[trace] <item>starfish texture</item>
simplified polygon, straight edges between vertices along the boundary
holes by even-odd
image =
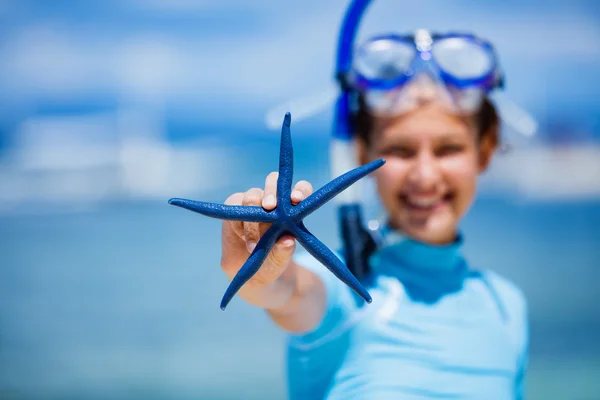
[[[383,165],[386,160],[380,159],[354,169],[336,178],[296,205],[291,204],[291,194],[293,175],[293,150],[290,131],[291,117],[289,111],[285,116],[281,133],[279,165],[279,174],[277,184],[277,207],[271,211],[267,211],[260,206],[236,206],[204,202],[178,198],[169,199],[169,204],[181,207],[212,218],[249,222],[260,222],[272,224],[260,239],[247,260],[230,283],[222,299],[220,307],[224,310],[239,289],[257,272],[278,239],[285,234],[293,235],[303,247],[335,275],[369,303],[372,299],[368,292],[337,256],[326,246],[308,231],[304,224],[303,219],[357,181]]]

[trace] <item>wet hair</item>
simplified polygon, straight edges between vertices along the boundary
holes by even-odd
[[[371,144],[371,134],[373,127],[373,117],[369,112],[363,96],[358,95],[356,111],[351,116],[351,122],[358,138],[363,140],[367,146]],[[479,110],[475,115],[475,119],[478,129],[478,140],[481,140],[487,134],[498,135],[497,129],[492,128],[499,126],[499,117],[495,108],[488,98],[485,98]],[[493,138],[497,141],[497,137]]]

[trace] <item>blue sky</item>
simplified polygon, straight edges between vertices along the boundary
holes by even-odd
[[[31,115],[59,113],[81,113],[132,105],[165,113],[170,125],[186,130],[220,125],[236,131],[263,129],[262,118],[268,108],[290,98],[323,90],[332,84],[333,56],[339,26],[347,1],[311,1],[284,3],[273,0],[255,1],[127,0],[121,1],[55,2],[4,0],[0,6],[1,37],[0,42],[0,126],[4,134],[10,133],[15,124]],[[596,88],[600,82],[600,8],[595,1],[485,1],[415,1],[375,0],[368,13],[359,36],[363,38],[374,32],[404,31],[425,27],[437,30],[470,30],[488,38],[496,44],[507,76],[507,94],[534,114],[545,127],[567,126],[596,133],[600,128]],[[331,114],[325,111],[312,122],[317,126],[329,120]]]

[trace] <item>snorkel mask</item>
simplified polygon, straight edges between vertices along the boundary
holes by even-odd
[[[495,51],[491,43],[470,34],[451,33],[442,35],[420,30],[411,35],[384,35],[372,37],[355,48],[355,38],[363,15],[371,2],[367,0],[353,0],[346,12],[341,28],[337,47],[335,76],[338,86],[335,98],[333,131],[330,147],[332,177],[337,177],[357,166],[353,141],[356,132],[353,123],[353,115],[357,110],[360,97],[372,115],[397,115],[408,112],[430,100],[440,102],[452,113],[467,115],[476,113],[486,98],[493,98],[500,120],[521,134],[529,136],[536,131],[536,123],[529,115],[507,99],[496,95],[503,86],[504,81]],[[367,229],[363,223],[363,209],[365,191],[360,190],[360,185],[354,185],[336,197],[346,265],[359,280],[368,272],[368,257],[380,244],[378,230],[380,224],[375,220],[369,220]],[[329,105],[329,99],[321,97],[317,99],[303,98],[272,109],[267,115],[267,125],[276,127],[280,122],[282,112],[292,111],[298,120],[312,115]]]
[[[493,47],[490,43],[471,34],[432,34],[425,30],[419,30],[413,35],[400,36],[396,35],[378,36],[370,39],[359,47],[354,55],[351,69],[343,77],[345,84],[362,95],[371,114],[386,116],[406,113],[426,102],[434,100],[441,103],[452,113],[463,115],[474,114],[479,110],[484,99],[492,89],[502,87],[502,77]]]

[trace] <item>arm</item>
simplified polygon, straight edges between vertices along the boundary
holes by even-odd
[[[322,319],[325,312],[326,298],[326,292],[324,284],[316,274],[301,266],[292,260],[283,275],[280,284],[284,287],[280,291],[289,293],[287,300],[281,307],[265,308],[271,318],[277,326],[286,331],[291,333],[300,334],[314,330]]]

